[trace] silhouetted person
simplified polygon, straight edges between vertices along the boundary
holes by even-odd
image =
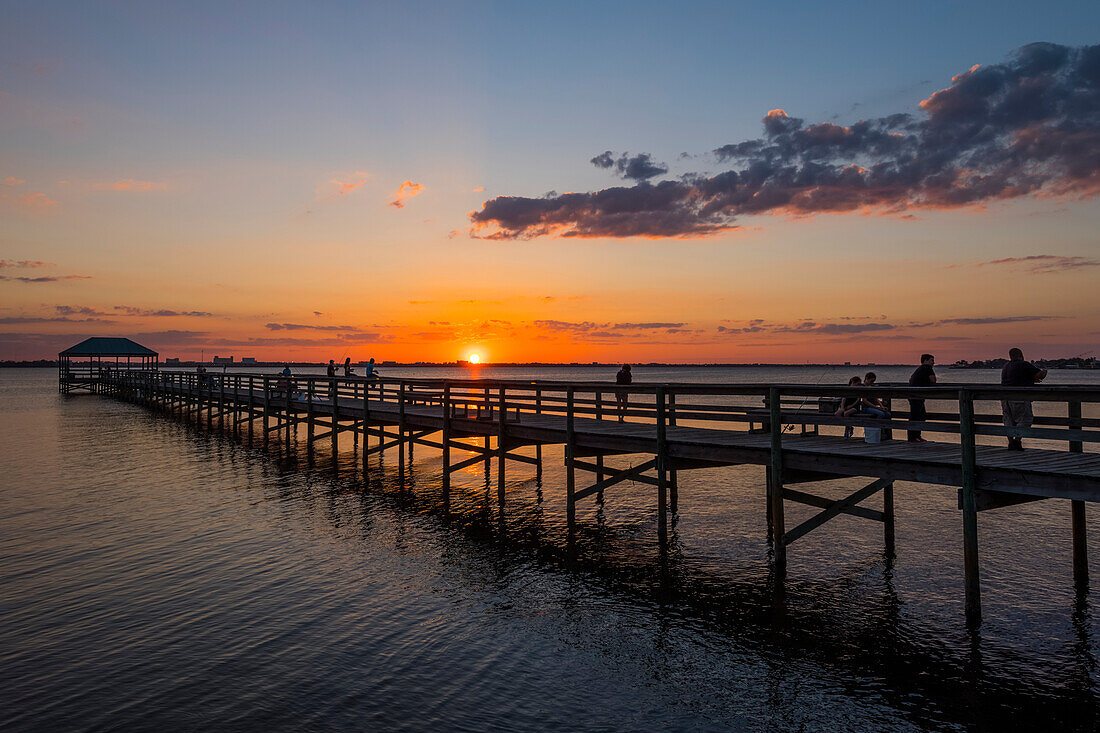
[[[354,372],[351,366],[351,360],[349,356],[345,360],[343,368],[345,377],[353,376]]]
[[[288,364],[284,364],[284,367],[281,373],[282,376],[286,376],[288,377],[292,375],[291,369]]]
[[[336,368],[334,360],[330,359],[327,368],[327,376],[331,378],[336,376]]]
[[[909,385],[916,387],[929,387],[936,385],[936,376],[933,368],[935,361],[934,356],[930,354],[921,354],[921,363],[912,374],[909,380]],[[909,399],[910,411],[910,421],[921,422],[925,420],[927,416],[924,399]],[[908,430],[908,442],[922,443],[927,442],[921,436],[921,430]]]
[[[621,389],[616,391],[618,422],[624,422],[624,416],[628,406],[628,391]],[[632,384],[632,379],[631,366],[628,364],[623,364],[621,368],[616,374],[616,385],[628,385]]]
[[[860,412],[878,418],[890,418],[890,413],[885,403],[880,398],[864,396],[861,401]],[[867,372],[863,381],[863,386],[868,387],[876,386],[877,375],[873,372]]]
[[[1047,371],[1034,366],[1031,362],[1025,361],[1022,350],[1018,348],[1012,348],[1009,352],[1010,361],[1003,366],[1001,374],[1001,385],[1014,387],[1031,386],[1041,381],[1047,376]],[[1033,422],[1033,410],[1031,401],[1002,400],[1003,423],[1005,427],[1030,427]],[[1008,450],[1023,450],[1022,438],[1008,437]]]
[[[859,411],[861,404],[861,398],[855,395],[843,397],[839,407],[835,414],[841,418],[850,417]],[[861,386],[861,380],[859,376],[852,376],[848,382],[848,386]],[[844,429],[844,433],[843,437],[846,439],[852,437],[854,430],[852,426],[846,425]]]
[[[375,360],[372,356],[364,367],[364,378],[372,379],[377,376],[375,369]]]

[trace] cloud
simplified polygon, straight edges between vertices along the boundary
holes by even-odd
[[[337,186],[337,195],[343,195],[352,192],[364,184],[367,178],[363,178],[354,182],[342,182],[335,179],[331,182]]]
[[[175,317],[179,316],[196,317],[213,317],[213,313],[202,311],[179,311],[168,309],[149,309],[130,306],[114,306],[114,310],[126,315],[146,317]]]
[[[606,328],[610,324],[599,324],[587,321],[579,322],[570,322],[548,319],[534,320],[534,325],[540,329],[559,332],[578,333],[584,333]]]
[[[158,182],[139,180],[129,178],[115,181],[95,181],[89,184],[90,189],[97,191],[130,192],[140,192],[163,191],[168,190],[168,184],[164,182]]]
[[[574,301],[587,299],[588,296],[557,296],[545,295],[538,298],[539,302],[550,303],[561,300]]]
[[[961,317],[922,322],[911,321],[896,323],[882,321],[872,322],[861,322],[865,317],[840,317],[828,323],[807,319],[794,323],[767,323],[760,319],[754,319],[741,326],[717,326],[717,333],[728,335],[771,334],[795,334],[837,336],[855,335],[876,332],[892,332],[883,337],[900,338],[906,337],[894,334],[908,330],[947,326],[971,326],[1056,320],[1059,316],[1046,316],[1026,315],[999,317]],[[950,338],[966,338],[959,336],[954,336]]]
[[[896,324],[888,323],[819,323],[815,321],[809,320],[794,324],[782,324],[764,325],[760,320],[753,320],[748,326],[736,328],[717,326],[718,333],[742,334],[767,332],[772,333],[792,333],[832,335],[841,335],[892,330],[902,327]]]
[[[19,179],[12,176],[8,176],[3,179],[0,182],[1,183],[6,186],[17,186],[25,183],[25,179]]]
[[[993,265],[1018,265],[1023,266],[1033,273],[1044,274],[1084,268],[1100,266],[1100,260],[1077,256],[1037,255],[1020,257],[1010,257],[979,263],[978,267]]]
[[[54,267],[58,266],[54,263],[39,261],[32,261],[28,260],[12,261],[0,259],[0,269],[15,268],[31,268]]]
[[[411,300],[407,301],[410,305],[420,305],[433,303],[436,301],[428,300]]]
[[[69,280],[77,280],[92,279],[92,276],[72,275],[66,275],[62,276],[51,276],[31,277],[21,276],[17,277],[9,276],[0,276],[0,280],[13,281],[17,281],[27,283],[42,283],[55,282]]]
[[[849,212],[903,215],[916,210],[969,208],[1021,197],[1087,198],[1100,193],[1100,46],[1068,47],[1044,42],[1023,46],[1005,63],[974,67],[952,79],[951,84],[920,103],[920,115],[894,114],[842,126],[826,122],[808,125],[778,108],[763,118],[764,137],[722,146],[713,151],[720,162],[733,163],[733,169],[710,176],[688,175],[680,180],[534,198],[501,195],[470,214],[471,235],[492,239],[515,239],[551,235],[565,237],[705,237],[732,230],[738,217],[765,214],[802,215]],[[611,164],[610,152],[592,159],[598,165]]]
[[[616,160],[609,149],[589,160],[596,167],[607,169],[613,168],[621,178],[639,181],[644,181],[668,172],[668,166],[662,163],[655,163],[647,152],[632,156],[625,152]]]
[[[46,194],[38,192],[34,192],[21,195],[18,200],[20,205],[26,208],[37,211],[45,211],[56,205],[56,201],[50,199]]]
[[[1030,315],[1028,316],[989,317],[954,318],[938,320],[935,325],[985,325],[1011,323],[1032,322],[1058,319],[1058,316],[1042,316]]]
[[[89,323],[112,324],[117,322],[112,320],[94,317],[88,318],[74,318],[65,316],[49,317],[38,317],[12,316],[10,317],[0,317],[0,324],[9,325],[18,324],[63,322],[74,323]]]
[[[358,327],[349,325],[317,325],[290,323],[272,323],[265,324],[265,327],[270,330],[308,330],[331,331],[341,331],[356,332],[362,330]]]
[[[84,306],[79,306],[59,305],[54,307],[58,314],[64,316],[84,315],[85,316],[100,316],[111,315],[103,311],[100,311],[90,307]]]
[[[422,193],[425,187],[421,184],[406,180],[399,187],[389,205],[398,208],[403,208],[407,199],[412,198]]]
[[[681,323],[643,322],[645,323],[618,323],[614,324],[613,328],[623,330],[645,330],[658,329],[681,328],[687,324]]]

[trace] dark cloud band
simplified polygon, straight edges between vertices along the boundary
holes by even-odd
[[[738,217],[756,214],[868,211],[897,214],[920,209],[951,209],[1028,196],[1091,197],[1100,192],[1100,45],[1071,48],[1044,42],[1021,47],[1007,63],[975,67],[953,78],[951,85],[921,102],[922,115],[896,114],[842,126],[829,123],[808,124],[777,109],[764,116],[764,138],[717,147],[715,157],[735,167],[712,176],[688,174],[679,180],[647,183],[654,175],[627,176],[632,159],[607,152],[591,160],[598,167],[615,168],[624,176],[640,181],[634,186],[532,198],[505,195],[485,202],[481,210],[470,213],[472,235],[493,239],[515,239],[551,235],[567,237],[704,237],[735,229]]]

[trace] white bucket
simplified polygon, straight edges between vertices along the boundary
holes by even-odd
[[[864,431],[866,443],[882,443],[882,428],[865,428]]]

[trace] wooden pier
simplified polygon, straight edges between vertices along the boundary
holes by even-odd
[[[576,528],[576,504],[603,495],[625,480],[654,486],[659,545],[667,546],[668,514],[678,512],[678,471],[745,464],[764,466],[767,525],[780,593],[790,545],[842,514],[882,523],[885,552],[894,553],[894,482],[909,481],[959,487],[967,622],[978,625],[981,618],[977,525],[979,512],[1031,501],[1057,499],[1070,500],[1074,580],[1085,588],[1088,576],[1084,502],[1100,500],[1100,454],[1083,449],[1100,441],[1100,418],[1083,416],[1082,406],[1100,402],[1100,387],[1005,388],[986,385],[911,387],[831,387],[796,385],[651,384],[571,383],[535,381],[334,378],[253,374],[206,374],[130,369],[97,374],[94,390],[211,425],[216,418],[236,431],[286,441],[304,424],[308,445],[327,440],[336,454],[338,435],[348,431],[363,438],[362,459],[393,448],[403,457],[415,444],[441,450],[443,501],[449,505],[451,474],[474,464],[497,460],[497,499],[504,508],[506,466],[519,462],[541,473],[543,445],[565,446],[567,528],[571,537]],[[839,397],[864,395],[892,401],[898,407],[915,398],[933,403],[924,422],[910,422],[907,410],[894,410],[890,419],[836,417],[829,402]],[[1028,429],[1002,427],[999,403],[1002,399],[1050,404]],[[890,438],[874,444],[827,433],[847,425],[900,436],[910,429],[949,438],[920,444]],[[841,500],[828,499],[793,487],[801,484],[866,476],[868,484]],[[820,513],[789,529],[784,515],[787,501],[817,507]],[[605,465],[606,455],[642,454],[646,459],[626,470]],[[1028,439],[1026,451],[1009,451],[1005,446],[1007,436]],[[616,409],[616,392],[626,391],[630,404],[621,416]],[[473,457],[454,460],[455,450],[474,453]],[[878,508],[864,503],[880,494]]]

